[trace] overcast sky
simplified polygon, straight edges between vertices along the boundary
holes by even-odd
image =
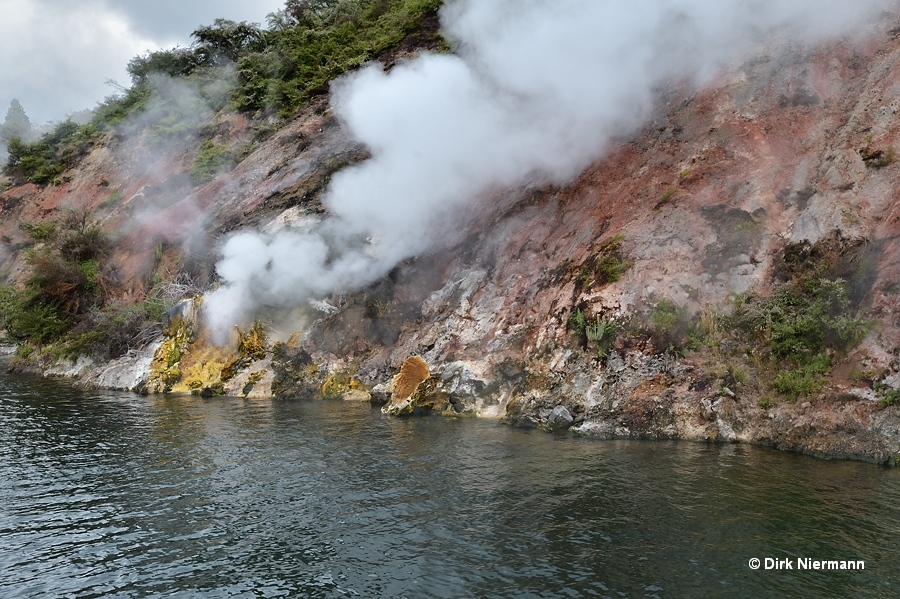
[[[189,45],[191,32],[199,26],[211,24],[217,17],[265,24],[266,15],[282,7],[285,0],[0,0],[0,123],[4,118],[11,99],[17,97],[34,125],[61,120],[73,112],[93,107],[106,96],[115,91],[104,82],[113,79],[124,85],[131,84],[125,68],[129,59],[148,50]]]

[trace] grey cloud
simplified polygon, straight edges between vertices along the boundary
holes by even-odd
[[[184,44],[191,32],[199,26],[211,24],[215,18],[224,18],[236,21],[250,21],[264,25],[266,15],[279,9],[284,5],[283,0],[217,0],[194,1],[176,0],[160,0],[145,2],[135,2],[127,0],[107,0],[108,4],[126,15],[136,31],[142,35],[161,40],[169,39]]]
[[[241,21],[264,22],[265,16],[283,5],[283,0],[140,0],[0,0],[0,112],[4,113],[12,98],[18,98],[34,123],[60,120],[70,113],[92,107],[113,91],[104,83],[111,78],[125,84],[129,82],[125,67],[130,58],[145,51],[189,44],[191,31],[220,17]]]

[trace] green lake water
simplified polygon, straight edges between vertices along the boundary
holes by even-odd
[[[900,597],[900,470],[852,462],[829,462],[757,447],[676,442],[602,441],[516,429],[478,419],[393,419],[364,403],[269,401],[77,391],[64,383],[3,375],[0,379],[0,597],[772,597]],[[799,560],[862,560],[864,571],[797,570]],[[793,569],[765,569],[765,558],[787,560]],[[752,557],[762,560],[759,570],[749,568]]]

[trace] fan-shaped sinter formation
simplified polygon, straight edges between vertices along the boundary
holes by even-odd
[[[411,356],[406,359],[401,368],[399,373],[393,378],[393,400],[403,400],[409,398],[415,391],[419,384],[428,379],[431,375],[428,365],[424,359],[419,356]]]

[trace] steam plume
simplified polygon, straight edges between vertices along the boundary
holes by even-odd
[[[441,15],[445,35],[455,43],[456,55],[425,55],[385,73],[380,65],[371,65],[333,84],[332,107],[353,135],[371,149],[371,158],[334,176],[324,199],[330,215],[315,230],[283,232],[270,237],[250,232],[237,233],[225,243],[217,269],[223,284],[205,302],[211,325],[222,328],[244,319],[261,306],[291,306],[312,296],[361,288],[387,273],[399,261],[427,250],[460,212],[489,187],[513,185],[534,179],[562,183],[576,175],[608,148],[614,138],[634,131],[649,117],[656,89],[677,78],[701,84],[725,64],[759,51],[773,35],[799,46],[858,31],[877,13],[893,3],[888,0],[861,3],[832,0],[455,0],[446,3]]]

